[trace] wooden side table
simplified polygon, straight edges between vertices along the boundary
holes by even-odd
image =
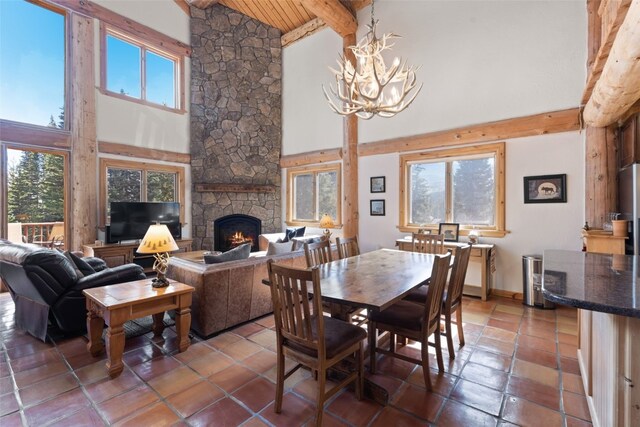
[[[111,378],[117,377],[123,370],[124,366],[122,361],[125,339],[123,324],[127,321],[151,315],[154,321],[153,331],[155,335],[160,335],[164,328],[163,319],[165,311],[174,309],[176,313],[176,328],[180,353],[189,348],[190,340],[188,335],[191,322],[191,307],[193,287],[171,280],[169,286],[164,288],[152,288],[150,279],[136,281],[84,290],[83,292],[86,297],[87,317],[87,326],[89,337],[88,349],[94,357],[100,354],[104,348],[101,337],[105,322],[107,325],[106,344],[108,359],[106,364]]]

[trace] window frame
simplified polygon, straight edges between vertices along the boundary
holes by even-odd
[[[185,224],[185,167],[155,163],[123,160],[108,158],[100,158],[99,183],[100,187],[99,196],[100,227],[104,227],[106,223],[107,213],[106,207],[107,207],[108,188],[107,171],[110,168],[119,169],[140,170],[143,175],[142,183],[146,183],[146,174],[149,172],[156,172],[175,173],[177,177],[176,183],[177,199],[176,201],[180,203],[180,219],[181,223]],[[146,200],[146,187],[141,188],[141,193]]]
[[[155,44],[142,40],[127,33],[113,26],[100,22],[100,85],[99,89],[102,94],[124,100],[176,113],[186,114],[185,99],[185,84],[184,80],[185,70],[185,57]],[[107,89],[107,37],[109,35],[135,46],[140,49],[140,60],[141,96],[139,99],[134,97],[121,94]],[[175,62],[174,73],[174,85],[175,107],[170,107],[146,100],[146,52],[148,51]]]
[[[425,227],[409,223],[409,215],[410,189],[406,186],[410,183],[409,174],[409,166],[416,163],[440,161],[449,162],[492,154],[495,160],[494,168],[495,196],[495,225],[491,226],[460,224],[460,235],[466,236],[472,228],[480,231],[483,236],[492,237],[503,237],[508,233],[505,228],[505,142],[477,145],[450,149],[429,151],[400,155],[400,201],[399,230],[403,232],[417,232],[420,228],[425,228],[437,233],[439,224],[432,224]],[[444,222],[453,222],[452,209],[452,197],[453,185],[451,181],[451,168],[448,162],[446,166],[445,207],[445,217]]]
[[[335,228],[342,228],[342,184],[341,163],[329,163],[321,165],[313,165],[291,168],[287,168],[286,201],[287,204],[285,224],[291,226],[302,226],[319,227],[320,221],[320,214],[317,210],[317,206],[314,206],[314,213],[319,216],[317,220],[309,221],[298,220],[294,218],[294,214],[293,210],[294,206],[294,178],[298,175],[314,174],[314,182],[317,182],[317,174],[319,173],[335,171],[337,174],[337,218],[335,218]]]

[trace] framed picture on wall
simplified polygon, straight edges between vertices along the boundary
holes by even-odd
[[[384,193],[385,191],[385,176],[380,176],[376,177],[371,177],[370,180],[370,192],[373,193]]]
[[[370,200],[370,215],[373,216],[385,216],[385,200],[379,199],[381,200]]]
[[[558,174],[556,175],[545,175],[524,177],[524,203],[567,203],[566,186],[566,174]]]
[[[459,237],[459,223],[439,223],[439,229],[438,234],[444,235],[444,240],[447,241],[457,242]]]

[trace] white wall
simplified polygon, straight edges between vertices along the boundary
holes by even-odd
[[[512,139],[506,141],[506,186],[505,203],[506,227],[509,232],[504,238],[480,237],[481,243],[494,243],[497,248],[497,270],[494,288],[522,292],[521,257],[528,254],[542,254],[544,249],[562,249],[581,250],[580,230],[584,222],[584,135],[576,131],[558,134]],[[395,247],[395,240],[406,235],[397,229],[399,222],[399,154],[394,154],[360,157],[359,168],[359,178],[360,244],[363,251]],[[524,204],[523,176],[567,173],[567,203],[549,204]],[[386,193],[370,194],[369,177],[386,175]],[[386,216],[369,216],[369,203],[370,199],[386,199]],[[574,158],[578,161],[567,161]]]

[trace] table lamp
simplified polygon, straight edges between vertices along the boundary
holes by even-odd
[[[156,288],[167,287],[169,283],[165,276],[167,269],[169,260],[169,256],[168,252],[175,251],[179,249],[168,228],[165,224],[156,223],[150,226],[140,244],[137,250],[138,253],[147,254],[154,254],[155,262],[154,260],[153,269],[158,276],[152,281],[152,286]]]
[[[331,236],[331,231],[330,233],[329,228],[334,228],[335,224],[332,218],[327,214],[324,214],[320,221],[320,228],[324,228],[325,229],[324,233],[323,233],[327,241],[328,240],[329,240]]]

